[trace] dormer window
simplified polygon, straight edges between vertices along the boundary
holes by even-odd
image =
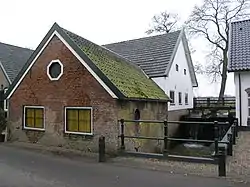
[[[184,75],[186,75],[186,69],[184,69]]]
[[[176,71],[179,71],[179,67],[177,63],[176,66]]]

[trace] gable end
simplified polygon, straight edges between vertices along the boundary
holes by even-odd
[[[83,59],[71,46],[61,34],[61,32],[59,35],[60,29],[56,22],[44,38],[35,51],[28,60],[25,65],[22,69],[19,74],[16,78],[13,83],[8,90],[5,96],[8,100],[10,98],[22,81],[34,64],[37,59],[54,36],[57,36],[60,40],[72,53],[82,64],[91,74],[101,85],[111,96],[111,97],[116,99],[122,96],[123,95],[115,90],[118,93],[116,93],[112,90],[110,88],[97,74],[97,73],[93,71],[91,67]]]

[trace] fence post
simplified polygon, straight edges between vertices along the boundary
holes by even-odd
[[[234,155],[233,154],[233,147],[232,138],[232,134],[227,133],[229,134],[227,134],[228,142],[227,147],[228,145],[227,150],[227,154],[230,156]]]
[[[218,155],[218,121],[214,121],[214,135],[215,149],[215,155]]]
[[[207,106],[210,106],[210,98],[207,98]]]
[[[124,151],[125,149],[125,142],[124,138],[125,140],[124,133],[124,119],[119,120],[121,121],[121,150]]]
[[[164,153],[163,151],[165,157],[166,155],[167,157],[168,151],[168,124],[167,120],[164,120]]]
[[[99,162],[105,162],[106,161],[105,152],[105,138],[106,137],[103,136],[99,137]]]
[[[219,176],[224,176],[225,178],[226,174],[226,162],[225,147],[223,146],[219,148],[221,149],[220,150],[218,156],[218,164]]]
[[[232,140],[234,146],[236,143],[236,136],[235,138],[236,134],[235,129],[235,124],[233,123],[231,127],[232,131],[231,129],[232,133]]]

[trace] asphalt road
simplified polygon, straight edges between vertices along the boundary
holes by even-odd
[[[239,187],[245,186],[241,184],[233,184],[221,179],[192,177],[180,175],[175,175],[162,172],[137,169],[126,167],[117,166],[105,163],[105,164],[96,163],[88,160],[70,159],[58,156],[48,154],[48,155],[26,150],[25,150],[0,145],[0,187],[59,187],[67,186],[68,187],[118,187],[140,187],[138,186],[147,187],[224,187],[228,187],[232,186]]]

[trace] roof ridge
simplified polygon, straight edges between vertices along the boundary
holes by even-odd
[[[250,21],[250,18],[247,19],[237,20],[231,22],[231,24],[237,23],[246,22]]]
[[[1,44],[9,46],[18,48],[25,49],[33,51],[35,50],[31,49],[30,49],[26,47],[23,47],[15,45],[2,42],[0,42],[0,44]]]
[[[179,32],[181,33],[182,29],[178,29],[178,30],[172,32],[160,34],[148,36],[137,38],[133,39],[125,40],[118,42],[110,43],[101,45],[104,46],[116,44],[123,43],[127,42],[140,40],[148,38],[152,38],[161,36],[165,35],[169,35],[174,33]]]

